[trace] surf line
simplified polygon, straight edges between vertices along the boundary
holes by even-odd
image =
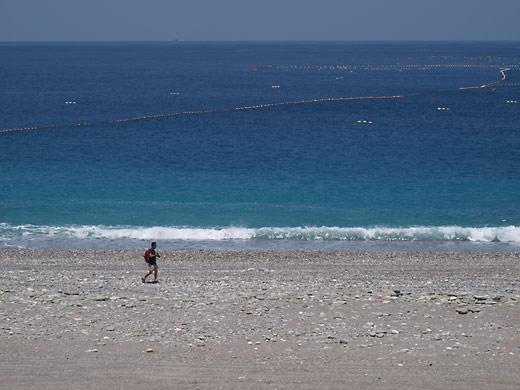
[[[144,120],[149,119],[155,119],[189,115],[198,115],[214,113],[260,109],[276,107],[287,105],[338,101],[361,100],[390,99],[400,99],[410,97],[418,96],[427,92],[421,92],[403,95],[379,96],[351,97],[328,98],[283,102],[238,107],[219,109],[211,109],[192,111],[188,111],[142,116],[120,119],[98,121],[69,124],[60,124],[20,128],[6,129],[0,130],[0,133],[52,129],[71,127],[83,127],[106,123],[120,123]],[[481,86],[465,87],[457,88],[460,90],[486,88],[502,82],[507,78],[505,72],[510,70],[510,68],[503,68],[499,71],[502,75],[501,79]]]

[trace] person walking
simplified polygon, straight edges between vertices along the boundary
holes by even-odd
[[[155,241],[151,243],[151,248],[146,251],[144,256],[146,261],[148,265],[148,273],[141,278],[142,283],[146,283],[146,278],[154,272],[154,281],[151,283],[158,283],[158,271],[157,258],[160,256],[156,249],[157,245]]]

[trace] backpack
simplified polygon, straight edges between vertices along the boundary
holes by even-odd
[[[149,262],[150,257],[149,254],[149,250],[146,250],[145,254],[144,252],[144,259],[148,264]]]

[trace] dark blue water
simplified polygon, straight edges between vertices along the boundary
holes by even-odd
[[[520,104],[520,42],[479,43],[206,44],[0,44],[0,130],[38,128],[0,133],[0,245],[30,247],[131,248],[143,246],[143,240],[161,240],[162,247],[317,249],[516,250],[520,249]],[[323,100],[353,97],[381,97],[385,99]],[[160,117],[120,122],[115,120],[155,115]]]

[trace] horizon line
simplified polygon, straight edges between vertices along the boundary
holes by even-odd
[[[396,39],[388,39],[332,40],[192,40],[173,39],[169,40],[4,40],[0,40],[0,44],[9,43],[15,44],[18,43],[79,43],[414,43],[455,42],[520,42],[520,39],[412,39],[408,40]]]

